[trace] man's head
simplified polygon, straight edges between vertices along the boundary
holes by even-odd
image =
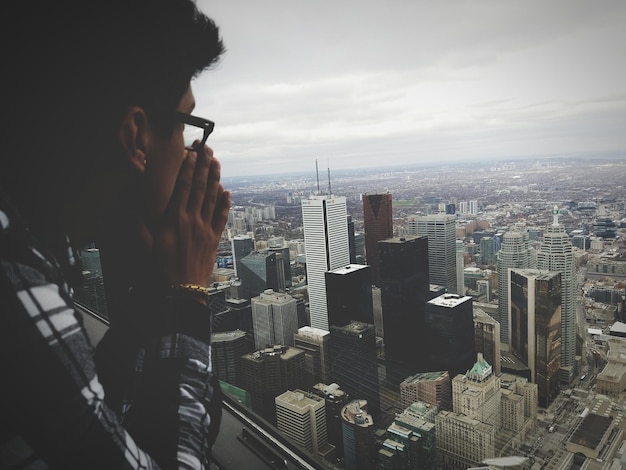
[[[2,163],[2,184],[11,186],[28,213],[49,201],[59,205],[81,196],[85,183],[96,185],[117,174],[148,172],[155,181],[165,178],[156,171],[175,171],[175,165],[165,168],[167,146],[181,128],[174,111],[190,113],[194,103],[189,83],[196,75],[216,62],[223,51],[218,29],[212,21],[197,10],[193,0],[109,0],[99,3],[72,0],[63,2],[37,1],[19,2],[14,15],[17,23],[8,39],[13,48],[9,55],[9,156],[11,163]],[[148,153],[139,162],[140,152]]]

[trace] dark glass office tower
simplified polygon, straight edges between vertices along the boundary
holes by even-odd
[[[240,263],[243,258],[254,251],[254,241],[251,237],[242,235],[236,235],[231,241],[232,254],[233,260],[233,264],[235,272],[235,276],[240,276],[239,270],[240,268]]]
[[[388,239],[378,242],[379,249],[381,296],[385,352],[385,357],[388,367],[394,364],[402,369],[397,378],[400,382],[409,374],[423,370],[423,362],[425,354],[424,318],[425,304],[429,296],[428,238],[424,236],[414,236]]]
[[[369,413],[377,420],[380,415],[380,398],[376,352],[376,339],[374,325],[355,321],[343,326],[331,326],[331,380],[336,383],[354,399],[362,399],[367,400]]]
[[[329,324],[333,326],[343,326],[354,320],[370,324],[374,324],[371,278],[371,267],[366,265],[357,265],[351,264],[325,273],[327,306]]]
[[[452,379],[459,374],[464,374],[473,367],[476,357],[474,339],[473,304],[472,298],[468,296],[460,296],[456,294],[444,294],[426,303],[427,365],[427,371],[436,371],[447,370]]]
[[[242,297],[246,299],[250,299],[259,295],[267,289],[271,289],[277,292],[284,292],[285,288],[282,266],[283,261],[277,259],[277,253],[265,251],[263,252],[253,252],[244,257],[239,264],[239,275],[242,285]]]
[[[241,378],[242,374],[241,367],[242,356],[250,352],[254,349],[252,343],[248,340],[244,331],[238,330],[220,333],[215,333],[211,335],[212,360],[214,372],[219,379],[232,385],[241,386],[242,381]]]
[[[254,351],[242,357],[243,386],[250,395],[253,410],[275,426],[276,424],[275,397],[289,390],[304,388],[305,382],[305,352],[299,349],[281,345],[276,345],[269,348]]]
[[[538,401],[540,406],[547,408],[559,393],[559,381],[561,342],[561,274],[556,272],[528,269],[512,269],[510,273],[510,299],[511,321],[511,352],[530,369],[531,382],[538,385]]]
[[[378,245],[379,241],[393,237],[392,200],[392,195],[388,193],[386,194],[363,194],[364,224],[367,262],[372,268],[372,283],[378,287],[380,284],[380,275]]]

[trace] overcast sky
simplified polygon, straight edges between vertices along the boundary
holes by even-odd
[[[521,1],[493,0],[444,1],[440,0],[314,0],[198,0],[199,7],[219,24],[227,50],[220,63],[193,83],[197,103],[196,114],[215,120],[217,126],[209,141],[228,176],[314,170],[316,158],[321,168],[338,169],[408,163],[482,158],[495,160],[519,156],[549,156],[617,153],[626,156],[626,1],[527,0]]]

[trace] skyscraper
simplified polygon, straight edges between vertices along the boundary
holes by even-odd
[[[500,324],[501,343],[509,344],[510,326],[508,299],[509,279],[508,270],[511,268],[519,268],[524,269],[530,267],[531,261],[528,233],[525,231],[512,231],[504,234],[502,238],[502,244],[497,256],[498,290],[498,317]]]
[[[371,278],[371,267],[366,265],[359,265],[352,264],[325,272],[327,307],[329,324],[335,326],[343,326],[354,320],[370,324],[374,324]]]
[[[561,351],[561,274],[556,272],[527,269],[511,269],[510,274],[509,302],[511,313],[511,350],[530,370],[532,382],[537,384],[539,405],[545,408],[557,397],[559,390],[560,357]]]
[[[493,372],[492,366],[483,358],[482,354],[478,352],[476,362],[466,373],[455,376],[452,381],[453,412],[497,427],[499,417],[500,405],[500,380]]]
[[[298,329],[296,300],[288,294],[278,293],[269,289],[257,296],[251,299],[253,326],[255,345],[257,349],[265,348],[276,344],[294,346],[294,335]]]
[[[374,325],[354,321],[344,326],[331,326],[331,381],[338,383],[352,398],[367,400],[369,413],[377,420],[380,412],[380,396],[378,378],[378,368],[376,354],[376,341]]]
[[[328,442],[327,426],[324,399],[316,395],[299,389],[287,391],[279,395],[275,399],[278,430],[312,454],[328,458],[334,449]]]
[[[421,370],[425,353],[424,319],[425,305],[429,295],[429,240],[425,237],[412,236],[387,239],[378,242],[379,246],[381,297],[386,362],[405,366],[409,368],[397,378],[401,380],[409,373]]]
[[[312,327],[305,326],[298,329],[294,337],[294,343],[295,347],[305,352],[306,380],[306,384],[308,388],[312,387],[318,383],[329,383],[330,379],[330,332]]]
[[[464,264],[465,246],[463,240],[457,239],[456,242],[456,292],[460,295],[465,295],[465,287],[464,274],[465,262]]]
[[[474,322],[474,337],[476,353],[481,353],[486,361],[492,365],[495,374],[500,374],[501,370],[501,354],[500,331],[500,324],[483,310],[474,306],[473,310]]]
[[[363,194],[364,224],[367,262],[372,268],[372,283],[378,287],[380,280],[378,246],[378,242],[385,239],[393,237],[392,202],[392,195],[388,193],[384,194]]]
[[[329,443],[335,446],[335,455],[340,458],[343,457],[342,413],[343,408],[349,403],[350,399],[349,395],[336,384],[317,383],[312,387],[312,392],[323,398],[325,402],[327,429]]]
[[[277,292],[284,292],[285,288],[284,272],[283,267],[283,260],[278,258],[280,254],[275,252],[264,251],[260,252],[254,251],[241,259],[238,263],[238,276],[241,281],[242,287],[241,298],[248,299],[257,296],[267,289],[272,289]]]
[[[325,330],[329,330],[328,316],[326,302],[326,293],[325,272],[337,268],[348,265],[350,261],[347,222],[347,209],[345,197],[337,197],[330,195],[318,195],[302,201],[302,209],[305,243],[307,281],[308,285],[311,326]]]
[[[496,262],[496,238],[491,236],[487,236],[480,239],[480,254],[481,264],[486,265],[490,265]]]
[[[238,235],[233,237],[231,241],[234,271],[235,271],[235,276],[239,276],[239,266],[242,258],[250,254],[254,249],[254,241],[251,237],[243,235]]]
[[[247,340],[245,331],[240,330],[213,333],[211,337],[212,359],[214,374],[221,380],[236,386],[240,386],[242,381],[241,361],[241,357],[254,349],[251,342]]]
[[[558,208],[554,206],[553,215],[553,224],[545,229],[540,249],[537,255],[537,268],[561,273],[561,382],[569,385],[577,372],[576,361],[576,290],[577,282],[575,272],[575,262],[573,248],[565,229],[558,221]]]
[[[254,351],[242,356],[243,385],[246,391],[250,394],[253,410],[271,423],[276,424],[275,403],[275,397],[288,390],[304,388],[304,374],[305,352],[299,349],[286,346],[277,345],[270,348]]]
[[[409,234],[413,235],[426,236],[428,240],[429,267],[430,283],[445,286],[450,293],[457,293],[456,248],[456,225],[454,216],[443,214],[435,214],[424,216],[413,216],[408,219],[408,228]]]
[[[344,449],[344,464],[346,469],[353,470],[369,469],[374,468],[376,455],[374,441],[374,422],[372,416],[368,412],[369,402],[357,399],[347,404],[342,410],[342,429]]]
[[[472,298],[468,296],[460,296],[456,294],[444,294],[426,303],[426,329],[428,350],[426,370],[433,371],[440,371],[447,370],[451,377],[464,373],[471,368],[475,357],[473,313],[473,305]]]

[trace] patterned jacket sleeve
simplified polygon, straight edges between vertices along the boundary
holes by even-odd
[[[173,323],[139,347],[137,341],[120,340],[117,331],[110,331],[105,338],[102,352],[104,376],[111,371],[111,391],[104,386],[94,360],[94,352],[80,323],[62,278],[55,276],[55,265],[29,244],[17,241],[11,234],[10,220],[0,205],[0,304],[0,462],[8,467],[103,468],[208,468],[211,446],[219,424],[220,402],[214,394],[219,392],[210,372],[209,333],[195,334],[197,326],[186,321]],[[161,309],[171,314],[183,309],[203,319],[207,316],[206,308],[171,299],[161,303]],[[115,396],[127,397],[123,407],[115,408]],[[133,372],[132,380],[126,382],[118,379],[127,371]],[[134,393],[117,394],[118,389],[127,392],[131,382],[135,388]],[[109,405],[109,394],[114,405]]]

